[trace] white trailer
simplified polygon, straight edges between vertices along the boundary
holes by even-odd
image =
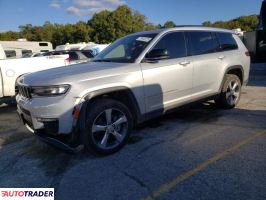
[[[17,41],[0,41],[0,43],[2,46],[5,52],[7,58],[20,58],[25,54],[32,53],[45,52],[52,51],[53,49],[52,45],[50,42],[40,41],[39,42],[23,40],[19,40]]]

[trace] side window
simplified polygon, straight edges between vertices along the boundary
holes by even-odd
[[[94,57],[91,50],[85,50],[81,52],[88,58],[93,58]]]
[[[68,52],[69,56],[70,59],[73,60],[79,60],[79,57],[76,52]]]
[[[48,43],[39,43],[39,46],[48,46]]]
[[[5,50],[5,53],[7,58],[16,57],[16,51],[14,50]]]
[[[31,51],[33,50],[28,50],[24,49],[22,51],[22,55],[28,54],[33,52]]]
[[[169,59],[184,57],[186,56],[186,44],[183,32],[172,32],[174,33],[169,33],[161,38],[159,42],[154,46],[153,50],[156,49],[165,49],[167,50],[169,55]]]
[[[227,33],[219,33],[218,31],[217,35],[220,45],[220,50],[222,51],[231,50],[238,49],[237,43],[236,42],[232,35],[233,34]]]
[[[188,33],[190,44],[191,50],[191,54],[194,55],[199,55],[203,54],[212,53],[217,51],[217,43],[212,36],[213,35],[209,32],[199,31],[194,31]]]

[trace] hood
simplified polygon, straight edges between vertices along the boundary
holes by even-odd
[[[83,79],[94,79],[98,77],[102,77],[106,75],[112,71],[117,69],[117,68],[125,66],[129,64],[121,63],[117,63],[97,62],[88,62],[90,63],[85,63],[55,68],[50,69],[33,73],[24,76],[21,81],[24,84],[33,86],[52,85],[76,82]]]

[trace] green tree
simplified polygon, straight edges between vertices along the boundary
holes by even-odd
[[[258,16],[256,15],[251,15],[249,16],[243,16],[227,21],[217,21],[212,23],[209,21],[203,22],[202,25],[205,26],[209,26],[222,28],[233,29],[240,28],[245,31],[249,31],[256,30],[258,23]]]
[[[112,41],[113,38],[110,37],[112,37],[113,27],[113,23],[111,23],[110,16],[111,11],[104,10],[106,11],[103,11],[93,15],[92,19],[88,21],[88,25],[92,28],[92,31],[91,35],[94,41],[98,43],[102,42],[103,43],[107,43],[111,41]],[[110,20],[110,25],[109,23]]]
[[[0,33],[0,40],[3,41],[14,41],[18,39],[20,35],[18,32],[9,31],[7,32]]]
[[[54,32],[55,30],[54,24],[52,24],[48,21],[47,20],[41,28],[41,32],[39,33],[40,37],[40,40],[43,41],[52,41]]]
[[[166,23],[162,26],[165,28],[172,28],[176,26],[176,24],[172,21],[169,21],[165,22]]]
[[[84,22],[80,21],[81,22],[76,23],[73,28],[74,28],[73,37],[74,35],[74,41],[77,42],[89,42],[90,40],[90,34],[92,33],[92,29]]]
[[[151,23],[147,23],[145,16],[140,13],[136,11],[132,11],[128,6],[122,5],[124,6],[119,6],[116,10],[112,12],[108,11],[103,11],[93,15],[92,19],[88,21],[88,25],[93,29],[92,34],[92,38],[95,42],[102,43],[108,43],[112,42],[117,39],[131,33],[147,30],[152,30],[158,28]]]

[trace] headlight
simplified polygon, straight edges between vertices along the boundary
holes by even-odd
[[[70,86],[71,85],[58,85],[56,86],[48,86],[36,87],[32,87],[31,92],[32,97],[41,97],[52,96],[56,96],[64,94],[69,90]]]

